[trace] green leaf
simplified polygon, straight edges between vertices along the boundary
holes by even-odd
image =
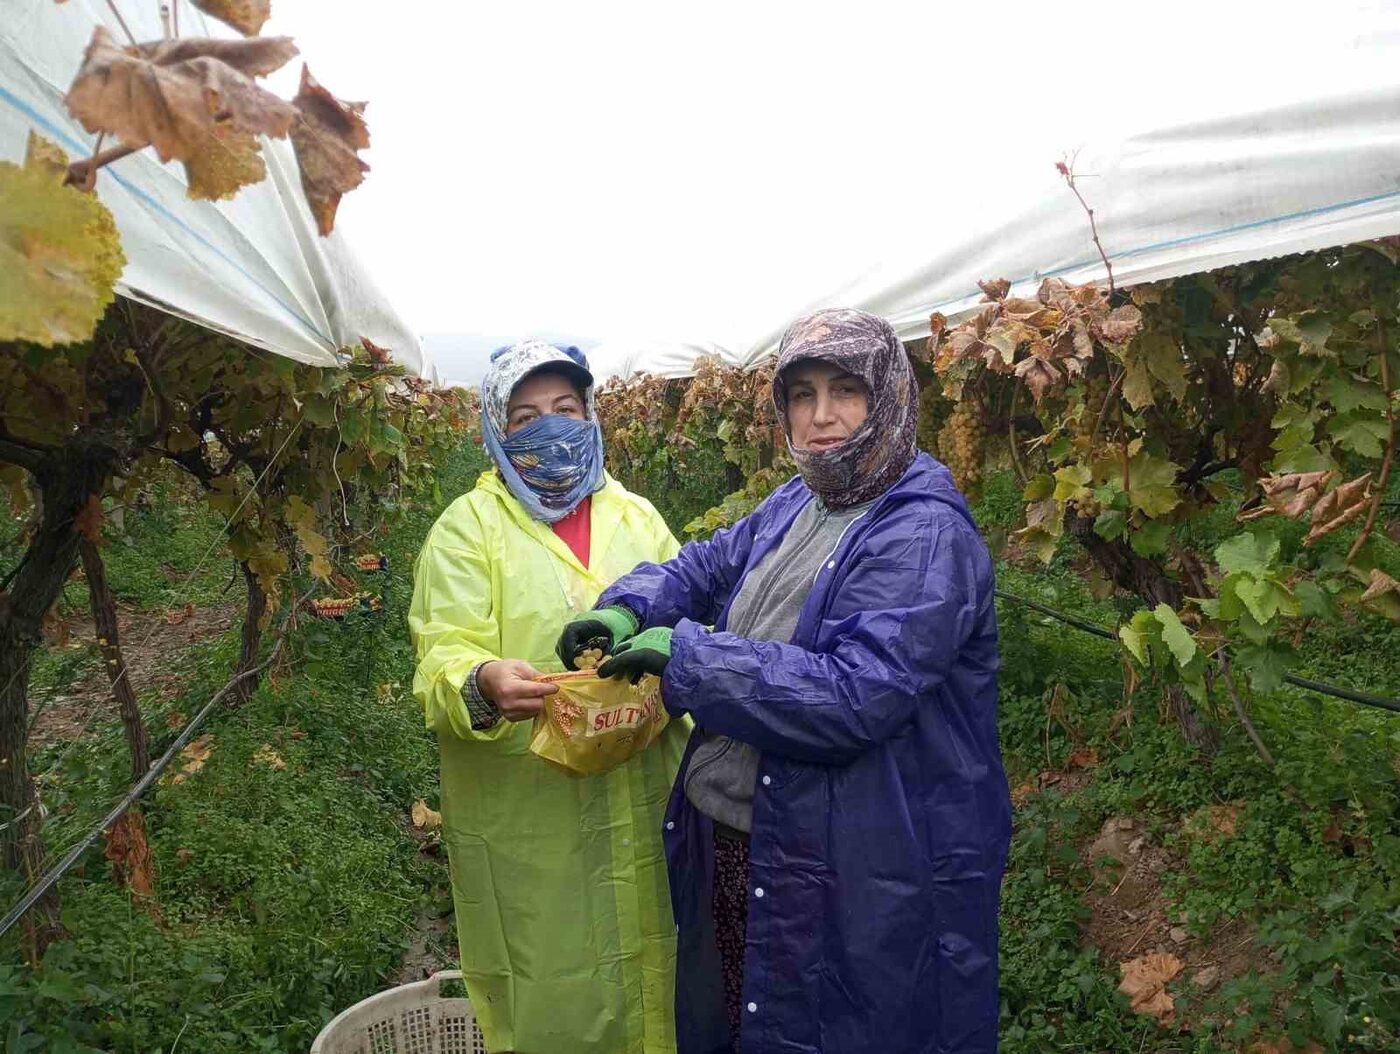
[[[1181,349],[1177,342],[1164,334],[1149,334],[1140,339],[1146,363],[1152,376],[1162,384],[1178,402],[1184,399],[1188,388],[1185,360]]]
[[[1382,455],[1390,434],[1390,425],[1384,416],[1366,411],[1357,411],[1352,413],[1339,415],[1330,422],[1328,428],[1330,434],[1345,448],[1364,457],[1377,458]]]
[[[1140,358],[1132,358],[1127,363],[1121,391],[1133,409],[1139,411],[1156,403],[1152,391],[1150,375],[1146,361]]]
[[[318,427],[331,427],[335,422],[335,405],[333,401],[320,395],[313,395],[305,401],[303,408],[303,414],[305,421]]]
[[[1052,496],[1055,489],[1055,479],[1047,474],[1039,474],[1028,481],[1023,492],[1023,499],[1028,502],[1043,500]]]
[[[1072,501],[1081,502],[1091,498],[1092,494],[1087,485],[1092,479],[1091,471],[1086,465],[1074,464],[1059,469],[1054,473],[1057,483],[1053,495],[1054,500],[1061,503]]]
[[[1145,666],[1149,664],[1148,653],[1148,637],[1127,623],[1118,627],[1118,635],[1125,647],[1141,665]]]
[[[1239,575],[1235,584],[1235,593],[1260,626],[1267,626],[1280,611],[1290,616],[1300,613],[1301,606],[1288,589],[1273,579]]]
[[[1094,525],[1094,532],[1106,540],[1112,541],[1123,537],[1127,524],[1127,517],[1122,511],[1114,509],[1106,509],[1097,516]]]
[[[1361,380],[1345,370],[1339,370],[1330,377],[1327,387],[1327,399],[1340,414],[1359,409],[1368,409],[1383,412],[1387,409],[1387,400],[1384,392],[1378,385]]]
[[[1214,550],[1215,559],[1221,570],[1228,574],[1240,572],[1262,575],[1273,566],[1278,557],[1281,547],[1279,539],[1270,534],[1250,531],[1237,535],[1225,541]]]
[[[1294,593],[1300,604],[1301,614],[1308,617],[1328,619],[1334,616],[1337,609],[1330,595],[1315,582],[1309,579],[1305,579],[1296,583],[1294,587]]]
[[[340,419],[340,434],[346,446],[357,446],[366,436],[370,418],[364,410],[356,409],[347,411]]]
[[[1161,516],[1173,510],[1182,501],[1176,486],[1176,477],[1180,467],[1168,460],[1155,457],[1145,451],[1141,451],[1129,460],[1130,483],[1129,490],[1132,505],[1149,517]]]
[[[1312,444],[1303,444],[1281,453],[1269,463],[1270,470],[1275,474],[1283,475],[1287,474],[1328,470],[1337,468],[1337,463],[1327,454]],[[1275,448],[1279,449],[1276,441]]]
[[[1173,609],[1164,603],[1157,605],[1153,612],[1162,629],[1162,639],[1171,651],[1179,666],[1186,667],[1197,654],[1198,648],[1194,639]]]
[[[1171,535],[1171,525],[1164,521],[1153,520],[1147,522],[1140,528],[1132,532],[1129,540],[1133,551],[1140,556],[1147,557],[1164,553]]]
[[[1318,356],[1326,354],[1326,344],[1332,333],[1332,323],[1321,313],[1313,312],[1295,319],[1279,318],[1270,319],[1269,327],[1283,339],[1296,343],[1303,354]]]
[[[1245,670],[1249,676],[1252,688],[1259,693],[1267,693],[1275,691],[1283,685],[1283,679],[1287,669],[1283,652],[1273,647],[1250,644],[1243,646],[1236,650],[1233,663],[1236,668]]]
[[[114,299],[114,286],[125,265],[120,236],[112,216],[98,196],[64,185],[63,175],[33,157],[22,166],[0,161],[0,341],[30,341],[45,346],[83,341],[91,336],[107,305]],[[36,137],[31,135],[30,154],[36,154]]]

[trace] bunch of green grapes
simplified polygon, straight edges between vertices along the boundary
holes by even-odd
[[[1100,414],[1109,386],[1108,378],[1104,373],[1097,371],[1089,373],[1083,383],[1084,401],[1084,408],[1078,422],[1077,433],[1082,436],[1087,437],[1091,435]]]
[[[937,381],[921,387],[919,403],[919,420],[917,434],[918,447],[940,457],[938,442],[939,427],[949,407],[948,400],[943,396]]]
[[[985,460],[987,435],[981,406],[975,399],[964,395],[954,406],[938,435],[938,449],[941,460],[949,467],[960,490],[967,496],[973,497],[979,490]]]

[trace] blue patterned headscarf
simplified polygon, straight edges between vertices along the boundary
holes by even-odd
[[[560,348],[537,340],[527,340],[493,353],[490,369],[481,385],[483,441],[508,487],[534,519],[552,524],[571,514],[585,498],[605,486],[603,436],[597,420],[593,384],[584,387],[586,419],[581,421],[548,414],[507,437],[509,398],[518,384],[533,372],[552,365],[563,367],[566,373],[588,372],[587,360],[577,347]]]

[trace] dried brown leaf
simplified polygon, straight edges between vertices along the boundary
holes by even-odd
[[[1335,531],[1361,514],[1369,506],[1369,484],[1372,475],[1368,472],[1360,477],[1338,487],[1324,495],[1313,507],[1311,521],[1312,525],[1304,540],[1304,544],[1309,544]]]
[[[377,365],[389,365],[391,361],[391,353],[389,349],[375,344],[368,338],[362,336],[360,339],[372,362]]]
[[[1100,761],[1099,755],[1096,749],[1092,747],[1081,747],[1071,752],[1067,760],[1068,767],[1072,769],[1094,768]]]
[[[424,800],[420,799],[414,802],[411,811],[412,824],[416,828],[426,830],[434,830],[440,828],[442,824],[442,818],[441,813],[429,808]]]
[[[190,197],[203,200],[224,200],[232,197],[243,187],[261,182],[266,177],[266,169],[257,140],[253,136],[215,128],[204,140],[199,150],[184,162]]]
[[[1133,1012],[1152,1016],[1161,1024],[1170,1023],[1174,1010],[1174,1000],[1165,988],[1182,971],[1184,964],[1177,956],[1167,953],[1153,953],[1120,964],[1122,979],[1118,988],[1130,997]]]
[[[1003,279],[979,281],[978,284],[987,299],[993,301],[1003,301],[1010,291],[1011,285],[1010,280]]]
[[[1094,345],[1092,336],[1087,325],[1081,319],[1074,319],[1070,325],[1070,338],[1074,356],[1084,359],[1092,359],[1094,352]]]
[[[1070,287],[1061,278],[1047,278],[1042,283],[1037,293],[1037,299],[1046,306],[1055,308],[1067,314],[1076,312],[1077,306],[1070,292]]]
[[[1122,344],[1132,339],[1142,329],[1143,319],[1141,311],[1134,305],[1122,305],[1112,310],[1107,317],[1097,323],[1096,329],[1101,338],[1107,343]]]
[[[299,115],[291,131],[291,137],[301,171],[304,191],[323,237],[332,231],[340,198],[363,181],[369,166],[358,157],[357,151],[369,147],[369,132],[363,117],[364,103],[345,102],[334,97],[311,76],[304,65],[300,89],[293,101]]]
[[[1368,586],[1360,598],[1361,602],[1368,602],[1388,593],[1395,593],[1400,594],[1400,582],[1380,569],[1375,567],[1370,573]]]
[[[185,39],[119,47],[105,28],[98,26],[66,99],[69,109],[88,131],[112,134],[129,147],[153,146],[162,161],[180,160],[186,164],[191,197],[226,197],[240,186],[261,179],[265,171],[253,137],[260,134],[280,139],[288,134],[296,114],[292,106],[255,83],[255,79],[281,67],[297,53],[288,37],[237,40]]]
[[[179,755],[185,762],[171,778],[171,784],[179,784],[202,769],[212,753],[214,746],[214,734],[207,733],[188,743]]]
[[[197,8],[231,26],[246,36],[256,36],[270,16],[270,0],[191,0]]]
[[[1187,827],[1212,842],[1231,839],[1236,836],[1239,820],[1243,807],[1234,803],[1219,803],[1203,807],[1195,812],[1187,822]]]
[[[195,605],[191,602],[187,602],[184,606],[169,609],[166,613],[165,618],[166,623],[170,625],[176,625],[185,622],[193,616],[195,611]]]
[[[269,744],[264,744],[252,756],[252,762],[266,764],[272,768],[280,770],[286,768],[286,762],[278,752]]]
[[[1045,392],[1062,380],[1062,376],[1055,366],[1038,356],[1030,356],[1020,362],[1015,368],[1016,376],[1022,380],[1031,391],[1035,402],[1039,403]]]

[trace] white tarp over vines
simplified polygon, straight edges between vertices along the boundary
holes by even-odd
[[[304,200],[296,161],[287,141],[263,142],[269,177],[225,202],[190,201],[180,165],[165,165],[148,149],[101,169],[96,190],[115,218],[128,262],[117,288],[120,292],[272,352],[311,364],[334,365],[336,350],[365,337],[386,348],[414,375],[434,376],[417,337],[394,312],[338,231],[322,239]],[[94,139],[68,113],[62,101],[97,24],[107,25],[119,40],[125,36],[108,4],[94,0],[0,0],[0,160],[19,161],[31,129],[57,143],[75,161],[91,154]],[[118,1],[117,8],[138,40],[157,40],[163,35],[159,4]],[[231,36],[231,30],[187,4],[181,6],[182,36]]]

